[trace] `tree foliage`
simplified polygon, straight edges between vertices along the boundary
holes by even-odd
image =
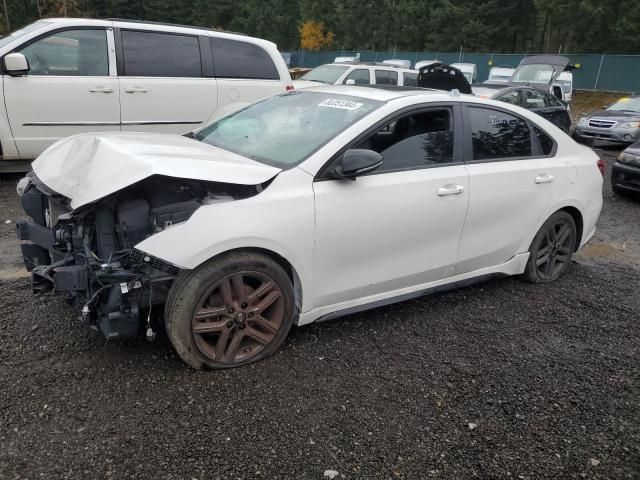
[[[299,48],[307,27],[324,23],[325,29],[321,34],[333,33],[333,46],[338,49],[355,50],[456,51],[462,47],[465,51],[500,52],[633,53],[640,53],[640,0],[342,0],[3,0],[0,4],[5,21],[0,23],[0,34],[18,28],[42,17],[55,16],[88,16],[102,18],[111,17],[143,19],[221,28],[242,32],[275,41],[282,50]],[[326,39],[320,48],[328,48]]]
[[[317,51],[330,48],[333,44],[336,36],[330,31],[326,31],[325,23],[312,20],[307,20],[299,26],[300,42],[300,47],[303,49],[313,51]]]

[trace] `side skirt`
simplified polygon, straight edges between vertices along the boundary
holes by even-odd
[[[489,280],[489,279],[506,277],[523,273],[529,256],[529,252],[515,255],[509,262],[494,267],[482,269],[435,282],[377,295],[326,307],[315,309],[300,315],[297,325],[301,326],[309,323],[326,321],[383,306],[416,298],[421,296],[453,290]]]

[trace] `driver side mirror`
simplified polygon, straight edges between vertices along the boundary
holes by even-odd
[[[5,70],[9,75],[14,76],[22,75],[28,73],[29,69],[30,69],[27,58],[23,54],[19,53],[12,53],[4,56],[4,64]]]
[[[563,94],[562,87],[559,85],[555,84],[552,88],[552,92],[554,96],[561,100],[563,99]]]
[[[358,176],[372,172],[381,167],[383,163],[383,156],[373,150],[361,149],[351,149],[346,152],[339,163],[334,170],[334,177],[353,180]]]
[[[347,79],[345,83],[347,85],[355,85],[356,83],[354,79]]]

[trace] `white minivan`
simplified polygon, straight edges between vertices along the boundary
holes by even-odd
[[[3,74],[0,115],[1,172],[26,170],[28,162],[57,140],[74,134],[97,131],[137,131],[171,133],[186,133],[225,114],[230,113],[256,101],[292,89],[293,85],[284,61],[273,43],[243,35],[198,28],[125,20],[96,20],[75,18],[41,20],[0,39]]]

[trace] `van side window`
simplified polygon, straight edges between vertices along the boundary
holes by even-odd
[[[453,117],[451,109],[447,108],[433,109],[412,113],[396,119],[362,141],[353,148],[373,150],[382,155],[384,159],[383,166],[375,172],[377,173],[414,169],[451,164],[454,160],[454,142]]]
[[[418,86],[417,80],[418,74],[416,73],[409,72],[405,72],[403,73],[404,81],[404,86]]]
[[[472,139],[473,155],[473,160],[497,160],[532,156],[532,147],[531,136],[527,122],[519,118],[502,111],[473,107],[468,108]]]
[[[19,51],[27,58],[30,68],[28,75],[73,76],[109,76],[109,68],[106,32],[100,29],[83,29],[62,31],[38,40]]]
[[[202,72],[199,42],[196,36],[170,34],[144,31],[121,30],[121,35],[124,58],[124,76],[164,77],[202,77]]]
[[[213,52],[215,76],[223,78],[258,79],[278,80],[280,79],[277,69],[268,53],[259,46],[248,42],[240,41],[217,37],[210,37]]]
[[[396,71],[380,70],[375,70],[375,83],[379,85],[398,85],[398,74]]]

